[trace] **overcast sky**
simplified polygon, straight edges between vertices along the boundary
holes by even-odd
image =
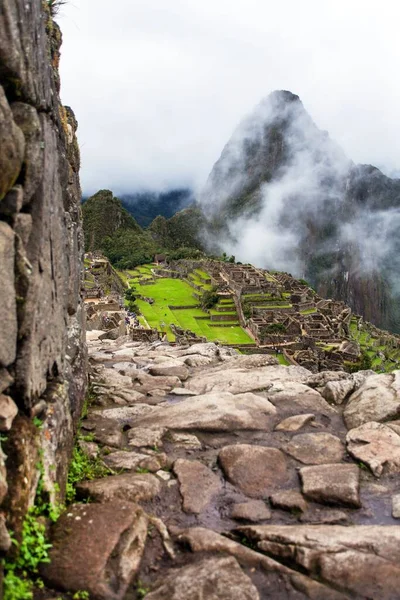
[[[388,172],[400,168],[400,79],[399,75],[400,53],[399,33],[400,3],[392,0],[245,0],[69,0],[58,18],[64,37],[61,63],[62,101],[73,108],[79,122],[79,139],[82,156],[81,182],[85,193],[91,193],[101,188],[111,188],[115,193],[130,192],[140,189],[164,189],[176,186],[201,186],[237,124],[266,95],[276,89],[287,89],[299,95],[317,125],[328,132],[354,161],[373,163]]]

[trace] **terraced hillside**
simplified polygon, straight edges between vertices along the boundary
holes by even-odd
[[[266,271],[252,266],[207,259],[203,260],[175,260],[163,265],[147,264],[121,274],[138,295],[137,306],[141,313],[139,320],[142,327],[156,329],[170,341],[192,340],[201,339],[235,346],[244,351],[251,351],[255,346],[275,356],[284,364],[298,364],[314,371],[344,369],[351,372],[364,368],[371,368],[379,372],[391,371],[398,366],[400,359],[400,338],[382,331],[355,316],[344,303],[321,298],[304,281],[295,279],[286,273]],[[204,297],[215,295],[215,303],[205,307]]]
[[[176,336],[171,325],[186,331],[189,330],[196,335],[205,338],[210,341],[218,341],[226,344],[255,345],[254,340],[240,325],[233,300],[229,298],[220,298],[217,304],[210,310],[202,309],[199,301],[202,294],[212,288],[207,273],[199,271],[193,272],[190,279],[186,280],[170,277],[153,278],[151,274],[151,265],[146,265],[128,273],[130,277],[129,282],[141,297],[137,302],[145,324],[149,327],[153,327],[166,334],[168,340],[174,341]],[[150,304],[149,299],[155,301]]]

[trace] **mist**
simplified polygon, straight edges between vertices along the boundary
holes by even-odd
[[[385,186],[394,184],[376,169],[356,166],[326,132],[319,130],[297,97],[287,92],[276,92],[267,97],[239,124],[214,167],[200,197],[200,201],[208,217],[222,223],[216,241],[221,249],[242,262],[249,262],[261,267],[289,272],[298,277],[305,277],[310,264],[310,255],[314,262],[327,255],[338,256],[353,247],[357,255],[356,275],[367,276],[387,266],[390,260],[393,267],[390,279],[396,292],[399,287],[400,262],[397,241],[400,222],[400,206],[384,206]],[[325,277],[336,275],[341,266],[336,263],[334,268],[326,267]],[[358,188],[366,177],[372,178],[367,191]],[[400,185],[392,198],[395,204],[400,204]],[[383,192],[376,183],[381,177]],[[374,196],[374,184],[378,191]]]

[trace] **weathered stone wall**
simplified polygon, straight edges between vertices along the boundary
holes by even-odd
[[[0,392],[0,429],[8,437],[2,448],[6,455],[0,462],[0,502],[9,527],[18,535],[24,515],[34,500],[39,476],[38,463],[42,472],[45,489],[52,500],[63,494],[74,432],[81,410],[86,388],[86,356],[81,295],[82,285],[83,239],[80,214],[79,151],[75,135],[77,123],[71,110],[60,103],[58,66],[61,32],[50,16],[47,2],[40,0],[3,0],[0,4]],[[0,549],[5,550],[9,544],[3,521],[0,520]]]

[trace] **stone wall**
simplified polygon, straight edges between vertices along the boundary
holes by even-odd
[[[0,492],[1,514],[6,516],[8,528],[14,531],[18,540],[23,518],[34,500],[40,471],[42,471],[44,490],[52,501],[63,495],[74,433],[80,414],[86,389],[86,360],[81,293],[82,285],[83,239],[80,214],[79,151],[75,135],[77,123],[72,110],[60,104],[58,67],[61,35],[58,25],[51,19],[47,3],[40,0],[3,0],[0,5],[0,346],[0,429],[7,438],[0,453]],[[0,549],[5,550],[10,544],[3,522],[0,518]]]

